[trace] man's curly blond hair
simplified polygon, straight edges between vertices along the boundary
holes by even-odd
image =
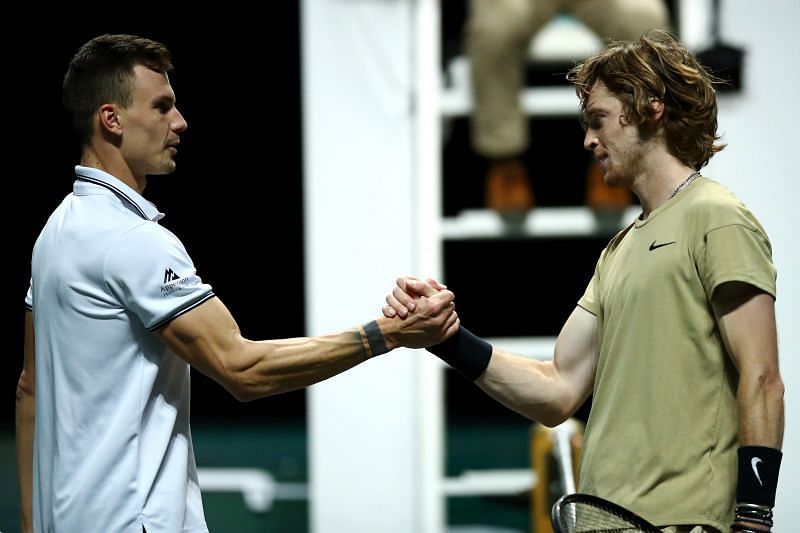
[[[714,84],[719,82],[700,65],[695,57],[668,32],[656,29],[633,42],[611,42],[598,54],[573,68],[566,77],[574,84],[581,103],[582,116],[584,116],[590,92],[597,81],[602,81],[611,93],[622,101],[628,121],[637,125],[643,139],[651,136],[662,126],[669,152],[685,164],[698,170],[707,164],[712,155],[724,148],[725,144],[717,144],[717,105]],[[657,122],[651,103],[653,97],[664,103],[664,114]]]

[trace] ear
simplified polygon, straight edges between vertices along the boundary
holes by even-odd
[[[100,125],[101,130],[118,135],[122,135],[122,120],[117,106],[113,104],[102,104],[98,110]]]
[[[654,96],[649,97],[649,104],[653,112],[653,122],[658,122],[662,118],[664,111],[664,104],[661,100]]]

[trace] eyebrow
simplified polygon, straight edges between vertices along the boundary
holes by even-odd
[[[164,104],[168,104],[171,106],[175,106],[175,98],[171,95],[165,94],[159,96],[152,101],[152,105],[155,107]]]
[[[585,115],[589,116],[590,115],[595,115],[601,113],[609,113],[608,109],[600,104],[595,104],[585,109]]]
[[[586,118],[599,114],[599,110],[595,107],[592,108],[584,108],[581,113],[582,116]]]

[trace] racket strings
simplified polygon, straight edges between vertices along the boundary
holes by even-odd
[[[611,512],[593,505],[583,504],[579,502],[570,502],[562,507],[559,519],[561,527],[566,531],[577,533],[626,533],[649,532],[650,530],[641,529],[626,519],[622,518]]]

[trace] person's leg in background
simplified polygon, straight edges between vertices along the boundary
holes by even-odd
[[[636,40],[643,34],[654,29],[669,29],[669,16],[667,6],[663,0],[571,0],[568,5],[571,12],[603,40]],[[619,211],[630,205],[631,194],[626,188],[611,188],[604,184],[602,172],[597,162],[592,160],[587,170],[586,204],[598,211]]]
[[[471,125],[472,145],[475,152],[489,161],[486,182],[486,206],[503,213],[525,211],[534,205],[534,197],[526,167],[522,157],[529,144],[527,119],[519,105],[519,96],[523,85],[528,46],[534,34],[555,15],[560,2],[556,0],[471,0],[469,16],[466,27],[466,49],[470,61],[474,99],[474,108]]]

